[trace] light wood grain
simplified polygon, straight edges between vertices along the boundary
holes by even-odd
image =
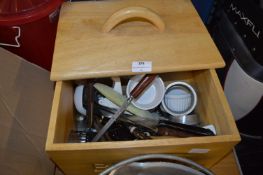
[[[127,7],[116,12],[112,15],[109,18],[105,23],[103,26],[102,31],[102,32],[106,33],[109,32],[115,27],[122,22],[133,18],[142,18],[154,24],[161,32],[164,31],[165,27],[165,25],[163,21],[158,14],[157,14],[153,11],[147,8],[143,7]]]
[[[218,136],[206,137],[174,138],[134,141],[108,142],[80,143],[64,143],[67,141],[55,138],[64,138],[67,132],[59,132],[62,130],[69,130],[70,124],[66,124],[65,119],[66,118],[70,117],[72,110],[66,109],[71,106],[65,105],[64,101],[68,102],[65,104],[71,104],[73,93],[70,89],[70,81],[63,81],[57,83],[53,106],[50,123],[50,127],[46,149],[53,161],[57,163],[60,168],[67,174],[98,174],[94,167],[94,164],[111,164],[136,155],[155,153],[164,153],[175,154],[189,158],[207,167],[210,167],[220,160],[223,156],[227,154],[240,139],[234,122],[231,114],[224,106],[227,105],[225,99],[220,97],[222,94],[220,85],[217,78],[214,74],[214,70],[205,70],[201,71],[196,71],[160,74],[164,81],[181,80],[186,81],[193,85],[199,91],[198,96],[201,101],[198,107],[199,114],[203,123],[210,123],[214,124],[218,132]],[[194,148],[199,149],[207,149],[209,153],[201,154],[188,152]],[[66,113],[68,110],[69,114]]]
[[[233,152],[232,152],[228,154],[221,160],[215,165],[209,169],[216,175],[241,175],[241,174],[238,167],[238,163],[235,158]],[[97,172],[101,172],[104,168],[106,165],[106,167],[110,165],[111,164],[94,164],[94,166],[91,166],[91,169],[93,169],[95,168]],[[60,171],[56,171],[56,175],[61,175],[63,174],[58,172]]]
[[[67,140],[70,130],[74,128],[73,117],[73,110],[74,112],[73,103],[73,87],[71,82],[57,82],[56,85],[53,102],[50,120],[49,124],[48,133],[46,144],[46,148],[54,143],[63,143]]]
[[[138,74],[131,71],[131,66],[133,61],[153,61],[152,73],[187,71],[220,67],[224,67],[224,62],[190,0],[149,0],[145,1],[137,0],[117,0],[115,1],[105,1],[64,3],[62,7],[59,21],[54,53],[51,75],[51,80],[68,80],[99,77],[108,77],[122,75],[131,75]],[[114,28],[110,33],[104,33],[101,31],[103,26],[109,17],[117,11],[121,9],[134,6],[141,7],[145,7],[157,13],[165,24],[165,29],[162,33],[157,30],[148,22],[135,20],[122,23]]]
[[[212,123],[216,126],[220,126],[221,127],[217,127],[217,132],[224,134],[231,133],[240,139],[239,137],[239,133],[235,124],[235,122],[222,88],[218,78],[216,74],[215,70],[209,70],[205,71],[197,71],[194,75],[197,84],[199,96],[201,96],[201,99],[199,99],[199,103],[203,103],[201,108],[199,110],[203,110],[205,118],[206,117],[206,122]],[[222,116],[224,116],[225,120],[222,120]]]

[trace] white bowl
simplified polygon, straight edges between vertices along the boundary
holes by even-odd
[[[132,103],[135,106],[140,109],[144,110],[148,110],[152,109],[156,107],[161,103],[164,96],[165,91],[165,87],[163,82],[161,78],[158,75],[155,79],[149,86],[138,98],[133,100]],[[130,97],[130,93],[134,87],[138,84],[141,79],[143,75],[136,75],[138,76],[133,76],[129,81],[126,89],[126,93],[127,97]]]

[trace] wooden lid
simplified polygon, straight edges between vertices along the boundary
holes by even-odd
[[[66,80],[124,75],[131,75],[138,74],[135,69],[132,72],[132,63],[135,61],[150,61],[152,65],[151,73],[156,73],[182,71],[205,69],[223,67],[224,62],[192,4],[190,0],[149,0],[145,1],[137,0],[111,0],[113,1],[80,2],[64,3],[62,7],[59,22],[52,67],[51,76],[51,80]]]

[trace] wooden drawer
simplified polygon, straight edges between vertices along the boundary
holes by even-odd
[[[46,150],[52,160],[68,175],[96,174],[101,170],[111,164],[130,157],[137,155],[155,153],[161,153],[174,154],[189,158],[207,167],[211,166],[221,159],[225,155],[230,152],[233,147],[240,139],[236,126],[214,68],[210,70],[205,70],[168,73],[159,74],[163,79],[167,83],[171,81],[180,80],[186,81],[195,87],[198,95],[198,104],[195,111],[200,115],[202,124],[214,124],[218,135],[217,136],[203,137],[175,138],[150,140],[130,141],[83,143],[66,143],[68,135],[74,124],[73,119],[74,112],[73,105],[73,81],[58,81],[56,85],[54,98],[46,145]]]

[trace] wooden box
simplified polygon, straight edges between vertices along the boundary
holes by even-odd
[[[191,159],[205,166],[210,167],[231,151],[234,146],[240,139],[235,123],[214,68],[223,67],[224,63],[220,55],[192,5],[190,0],[149,0],[145,1],[129,0],[113,1],[85,2],[64,3],[61,11],[56,42],[51,75],[52,80],[57,81],[53,103],[46,146],[46,150],[50,157],[62,170],[66,174],[78,175],[85,174],[96,174],[111,164],[136,155],[155,153],[177,154]],[[141,73],[133,70],[132,65],[134,61],[150,61],[152,65],[150,73],[158,73],[165,83],[178,80],[185,81],[191,84],[197,90],[198,100],[196,111],[200,116],[202,124],[212,124],[216,126],[217,136],[205,137],[173,138],[150,140],[83,143],[67,143],[67,138],[74,124],[73,119],[74,111],[73,106],[74,80],[80,79],[101,78],[116,76],[129,76]]]

